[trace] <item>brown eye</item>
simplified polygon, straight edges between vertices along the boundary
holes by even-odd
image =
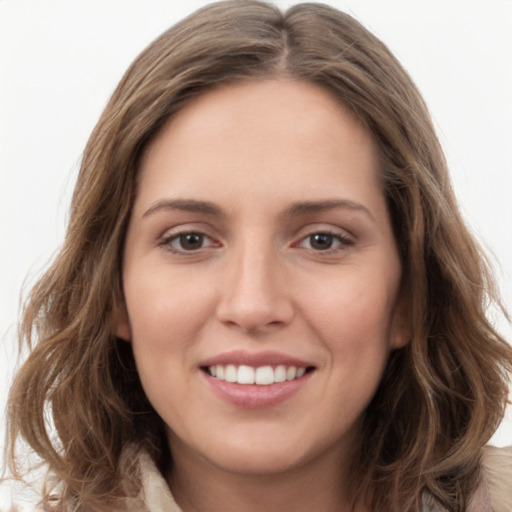
[[[201,232],[189,231],[182,231],[165,236],[160,242],[159,245],[170,252],[179,255],[186,255],[203,254],[203,252],[223,246],[220,242],[213,239],[209,236]]]
[[[185,233],[180,235],[174,239],[173,244],[175,247],[177,244],[179,249],[187,251],[192,251],[197,250],[203,247],[204,243],[204,235],[197,233]]]
[[[329,249],[333,246],[334,240],[334,236],[326,233],[317,233],[309,236],[309,244],[312,249],[320,251]]]
[[[354,239],[343,233],[324,231],[319,231],[317,232],[313,232],[301,239],[297,245],[297,247],[303,248],[318,253],[323,252],[328,253],[337,252],[341,252],[354,244]]]

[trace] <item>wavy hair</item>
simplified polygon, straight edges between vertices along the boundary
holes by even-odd
[[[228,0],[208,5],[171,28],[144,50],[126,72],[107,105],[86,146],[73,198],[69,223],[63,247],[30,294],[20,328],[20,343],[30,346],[30,354],[16,376],[9,399],[8,459],[15,474],[17,441],[23,438],[47,465],[52,476],[43,494],[43,503],[50,510],[104,510],[138,489],[133,459],[121,456],[128,446],[147,451],[161,468],[169,456],[163,434],[163,423],[146,399],[138,378],[130,345],[116,338],[112,321],[122,304],[121,259],[126,229],[135,194],[139,162],[147,145],[176,111],[211,87],[228,82],[285,77],[321,85],[352,110],[371,133],[380,150],[382,182],[400,252],[412,328],[411,343],[391,353],[380,388],[365,413],[352,485],[354,509],[417,511],[426,496],[453,512],[463,512],[479,480],[481,451],[501,421],[507,401],[512,349],[495,330],[486,316],[487,306],[500,303],[486,259],[461,218],[448,176],[446,163],[428,112],[414,83],[385,45],[351,17],[323,4],[298,4],[282,14],[275,6],[254,0]],[[52,490],[59,492],[52,502]]]

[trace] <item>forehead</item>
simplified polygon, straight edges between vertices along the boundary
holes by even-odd
[[[331,187],[338,187],[341,192],[355,184],[380,189],[378,150],[370,134],[354,114],[330,92],[320,86],[300,81],[280,79],[236,83],[220,86],[206,92],[192,101],[172,117],[145,151],[141,164],[139,195],[157,195],[167,188],[172,188],[175,194],[188,196],[192,186],[194,193],[207,194],[213,190],[236,188],[256,194],[260,190],[272,191],[278,201],[280,191],[308,195],[305,199],[323,199]]]

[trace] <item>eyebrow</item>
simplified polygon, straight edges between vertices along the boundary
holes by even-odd
[[[318,213],[329,210],[338,208],[351,210],[361,212],[368,216],[371,220],[375,222],[375,219],[371,212],[362,204],[350,200],[342,199],[328,199],[330,200],[312,201],[304,201],[296,203],[286,209],[284,215],[287,217],[291,217],[299,215],[314,213]]]
[[[163,199],[154,203],[143,215],[144,218],[156,212],[164,210],[179,210],[189,212],[206,214],[219,217],[225,216],[223,210],[211,202],[188,199]]]
[[[366,207],[359,203],[350,200],[342,199],[328,199],[330,200],[312,201],[302,201],[293,204],[284,211],[284,217],[291,217],[314,213],[318,213],[329,210],[339,208],[362,212],[373,221],[375,221],[374,217]],[[163,210],[178,210],[195,213],[201,213],[218,217],[225,217],[225,212],[215,204],[210,202],[191,199],[162,199],[155,202],[143,215],[143,218]]]

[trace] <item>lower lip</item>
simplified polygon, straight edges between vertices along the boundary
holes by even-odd
[[[208,374],[204,374],[208,383],[216,395],[227,402],[239,407],[251,409],[267,408],[275,406],[289,399],[300,391],[303,386],[308,382],[313,371],[299,378],[289,381],[267,385],[249,385],[227,382],[213,377]]]

